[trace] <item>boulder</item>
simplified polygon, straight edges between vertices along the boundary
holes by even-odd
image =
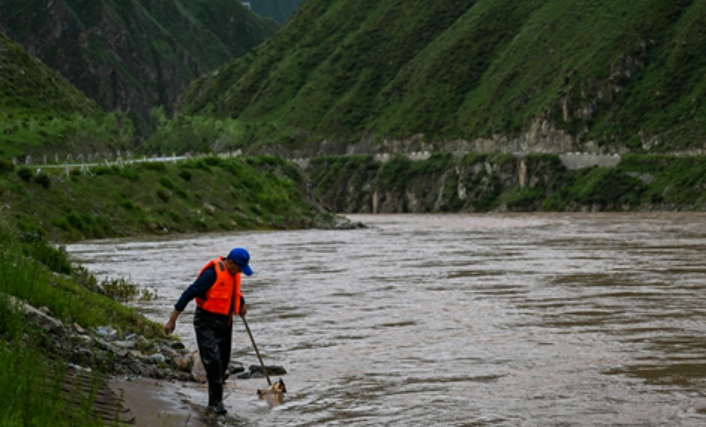
[[[284,375],[288,373],[282,366],[274,365],[264,365],[268,375]],[[248,369],[252,373],[262,373],[262,369],[261,365],[250,365]]]
[[[11,304],[17,304],[22,310],[28,320],[36,324],[43,329],[54,334],[64,334],[63,324],[58,320],[45,313],[25,302],[10,296],[9,297]]]

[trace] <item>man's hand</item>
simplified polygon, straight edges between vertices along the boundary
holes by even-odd
[[[175,321],[173,321],[170,319],[164,326],[164,330],[167,335],[170,335],[175,329],[175,325],[176,327]]]
[[[247,313],[247,309],[246,304],[242,304],[240,307],[240,311],[239,313],[240,317],[245,317],[246,313]]]
[[[175,330],[177,317],[178,317],[180,313],[178,310],[174,309],[171,315],[169,320],[165,323],[164,328],[165,334],[169,335]]]

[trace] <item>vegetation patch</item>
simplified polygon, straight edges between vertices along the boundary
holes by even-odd
[[[197,158],[177,163],[162,163],[148,162],[122,167],[99,167],[83,173],[73,170],[67,177],[65,168],[54,169],[45,167],[39,175],[32,169],[23,166],[14,174],[0,175],[0,185],[4,190],[4,202],[10,207],[9,216],[22,230],[40,234],[46,238],[61,241],[81,239],[178,232],[247,229],[287,229],[313,226],[318,211],[307,197],[302,173],[298,167],[280,158],[263,156],[250,158],[241,157],[224,159],[216,157]]]

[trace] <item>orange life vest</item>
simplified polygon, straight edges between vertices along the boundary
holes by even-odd
[[[201,270],[199,275],[209,268],[214,267],[216,274],[216,279],[213,285],[206,293],[206,299],[198,297],[196,299],[197,306],[209,312],[223,315],[238,314],[240,310],[240,302],[242,295],[240,290],[241,278],[239,272],[234,276],[228,271],[223,257],[219,257],[208,262]],[[233,311],[230,310],[232,304]]]

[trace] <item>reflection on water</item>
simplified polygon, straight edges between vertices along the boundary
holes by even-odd
[[[285,378],[289,392],[283,405],[271,405],[254,396],[265,380],[238,381],[227,400],[246,425],[350,425],[361,426],[404,425],[501,426],[594,425],[698,426],[706,424],[706,322],[706,263],[706,216],[699,214],[560,214],[498,215],[357,215],[352,218],[370,225],[370,229],[347,231],[245,232],[227,235],[204,235],[132,241],[101,241],[69,246],[70,253],[99,276],[124,277],[158,292],[160,299],[139,305],[152,319],[164,322],[181,292],[209,259],[239,244],[250,248],[255,276],[243,280],[249,323],[266,363],[284,365],[290,373]],[[234,338],[234,358],[252,364],[258,363],[243,327],[238,326]],[[196,348],[190,319],[193,303],[179,320],[177,331],[190,348]]]

